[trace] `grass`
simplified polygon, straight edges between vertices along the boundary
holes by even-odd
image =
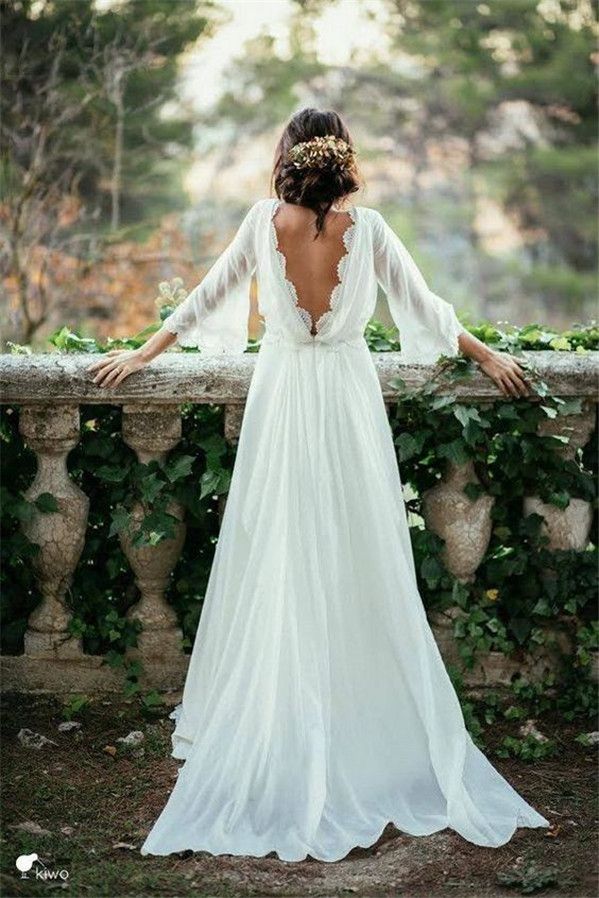
[[[538,722],[541,729],[559,744],[559,755],[530,764],[493,755],[504,736],[512,733],[509,723],[495,726],[489,736],[489,757],[510,782],[553,824],[551,830],[519,829],[508,844],[498,849],[479,849],[450,830],[423,838],[410,837],[389,826],[375,847],[354,850],[345,860],[329,865],[311,859],[289,865],[272,855],[265,858],[243,858],[186,852],[164,858],[139,855],[139,847],[162,808],[180,763],[170,757],[171,722],[164,707],[152,713],[119,698],[97,699],[75,716],[82,728],[61,734],[56,727],[64,718],[63,704],[47,696],[4,695],[3,700],[3,834],[0,863],[2,896],[42,896],[55,888],[79,898],[90,896],[195,896],[292,896],[357,894],[366,898],[404,894],[414,898],[481,898],[527,894],[591,898],[597,894],[594,806],[596,797],[596,749],[574,741],[582,726],[549,719]],[[36,852],[50,869],[68,869],[68,880],[21,879],[14,863],[18,855]],[[38,750],[22,747],[16,735],[24,726],[57,742]],[[145,732],[142,756],[121,749],[116,740],[135,729]],[[24,831],[23,825],[41,828],[42,833]]]

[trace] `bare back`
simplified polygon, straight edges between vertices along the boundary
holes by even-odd
[[[273,219],[279,252],[284,256],[286,278],[294,288],[298,305],[311,315],[312,322],[312,334],[316,333],[318,320],[329,310],[331,297],[339,281],[338,265],[347,253],[344,236],[353,223],[352,217],[348,212],[330,211],[325,220],[325,226],[318,238],[314,239],[316,232],[314,212],[306,207],[282,203],[276,209]]]

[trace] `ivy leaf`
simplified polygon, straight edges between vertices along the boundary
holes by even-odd
[[[496,413],[498,417],[508,420],[517,420],[519,417],[519,412],[517,407],[510,402],[500,402],[497,406]]]
[[[484,486],[482,484],[474,482],[469,482],[464,486],[463,491],[466,495],[471,501],[475,501],[479,496],[485,492]]]
[[[102,465],[95,468],[95,473],[98,478],[109,482],[122,482],[127,476],[128,472],[126,466],[120,465]]]
[[[434,398],[431,405],[431,410],[435,411],[443,408],[456,402],[456,397],[452,394],[445,394]]]
[[[470,457],[466,450],[464,442],[462,439],[457,439],[451,442],[439,445],[437,451],[440,456],[446,458],[458,465],[466,463]]]
[[[404,431],[396,438],[395,443],[398,448],[400,461],[405,461],[415,456],[418,451],[418,445],[416,440],[411,433]]]
[[[48,492],[43,492],[35,499],[34,503],[37,509],[44,513],[58,512],[59,507],[55,496]]]
[[[537,602],[532,609],[532,614],[534,614],[545,617],[551,615],[551,608],[546,598],[540,598]]]
[[[568,351],[572,349],[570,341],[563,337],[557,337],[552,339],[549,344],[552,349],[558,351]]]
[[[211,494],[220,495],[227,492],[229,487],[231,476],[230,472],[225,469],[220,469],[216,470],[208,470],[203,474],[200,483],[201,483],[200,500]]]
[[[191,472],[195,460],[194,456],[188,455],[182,455],[171,461],[170,459],[165,465],[164,470],[166,475],[171,482],[187,477]]]
[[[558,413],[560,416],[569,415],[577,415],[582,413],[582,399],[578,398],[569,398],[560,402]]]
[[[482,422],[478,411],[475,407],[456,404],[453,409],[453,414],[464,427],[471,421]]]
[[[111,513],[111,525],[109,531],[109,537],[126,531],[129,526],[130,517],[127,509],[123,506],[117,506]]]
[[[557,417],[558,413],[557,409],[550,407],[541,405],[541,408],[545,413],[548,418],[553,419]]]
[[[219,434],[215,433],[198,441],[198,445],[204,452],[206,456],[207,468],[218,468],[221,456],[226,452],[227,444],[224,438]]]
[[[156,690],[152,690],[144,695],[142,698],[143,705],[148,708],[151,708],[163,705],[163,700],[161,694]]]
[[[438,560],[433,556],[428,556],[423,561],[420,568],[421,576],[429,582],[433,581],[433,583],[440,579],[443,574],[444,570]]]
[[[160,479],[156,473],[152,473],[141,480],[140,491],[140,496],[143,501],[149,504],[153,503],[165,486],[164,482]]]
[[[469,420],[463,430],[463,436],[466,443],[471,446],[474,446],[484,438],[484,432],[479,424],[472,420]]]
[[[554,505],[563,510],[568,507],[570,500],[570,495],[567,491],[563,490],[564,491],[556,491],[551,493],[548,498],[549,503]]]
[[[529,618],[512,617],[509,623],[509,627],[520,644],[524,644],[532,629],[532,623]]]

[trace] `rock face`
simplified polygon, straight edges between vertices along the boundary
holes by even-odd
[[[101,656],[85,655],[80,641],[69,634],[70,612],[65,599],[84,544],[89,500],[69,476],[65,460],[79,439],[79,404],[107,403],[107,393],[88,376],[89,355],[55,353],[30,355],[0,355],[2,403],[19,406],[21,434],[38,458],[37,474],[25,497],[38,504],[23,528],[29,539],[41,547],[33,563],[42,601],[30,617],[23,656],[2,658],[3,689],[90,693],[122,689],[122,674],[108,667]],[[180,406],[182,402],[213,403],[225,406],[225,438],[234,444],[238,438],[247,392],[256,360],[255,352],[233,357],[206,357],[193,353],[167,352],[110,392],[110,403],[123,406],[123,438],[142,463],[165,458],[181,438]],[[173,501],[169,510],[177,520],[174,537],[152,546],[136,547],[132,533],[122,535],[122,545],[141,595],[130,614],[144,625],[136,652],[143,659],[143,688],[177,689],[182,685],[187,666],[175,613],[165,599],[165,587],[183,546],[185,531],[182,506]],[[477,481],[472,465],[450,465],[442,481],[424,496],[426,524],[444,539],[447,568],[462,581],[473,580],[490,538],[492,498],[483,494],[473,501],[462,490],[467,483]],[[594,425],[599,353],[524,353],[555,396],[583,398],[583,414],[545,421],[542,434],[568,435],[563,457],[572,457],[588,438]],[[591,508],[575,498],[564,511],[544,505],[537,496],[527,498],[524,511],[542,514],[552,547],[582,549],[586,545]],[[422,386],[435,371],[431,366],[405,365],[400,353],[372,353],[385,402],[391,403],[398,397],[394,379],[400,377],[408,387]],[[500,397],[498,389],[483,373],[440,389],[450,390],[464,403],[483,403]],[[483,682],[502,681],[514,672],[489,657]],[[445,627],[442,650],[449,661],[455,654],[452,634]],[[45,511],[43,493],[50,493],[57,503]],[[144,513],[140,504],[132,512],[134,526]]]

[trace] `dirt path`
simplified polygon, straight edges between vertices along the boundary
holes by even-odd
[[[169,756],[171,723],[164,714],[145,719],[134,704],[98,700],[75,718],[82,725],[60,733],[57,725],[64,720],[60,703],[44,697],[7,696],[3,697],[3,826],[1,878],[2,896],[39,896],[58,888],[80,898],[87,896],[227,896],[359,896],[363,898],[404,895],[414,898],[482,898],[526,893],[593,898],[597,893],[594,809],[596,794],[596,752],[573,741],[582,727],[544,720],[541,729],[560,741],[560,756],[533,765],[499,759],[490,755],[500,771],[554,824],[552,831],[519,829],[509,843],[498,849],[483,849],[469,843],[451,830],[420,838],[410,837],[389,826],[375,846],[353,850],[342,862],[324,863],[309,859],[299,863],[285,863],[275,857],[247,858],[188,852],[163,858],[140,856],[139,847],[173,783],[179,763]],[[36,852],[50,870],[68,870],[68,880],[52,882],[20,878],[15,866],[17,855]],[[53,740],[39,749],[23,747],[17,735],[24,726]],[[139,747],[127,750],[117,739],[137,730],[144,734]],[[505,732],[498,727],[492,738],[497,742]],[[515,880],[512,886],[505,884],[505,876]]]

